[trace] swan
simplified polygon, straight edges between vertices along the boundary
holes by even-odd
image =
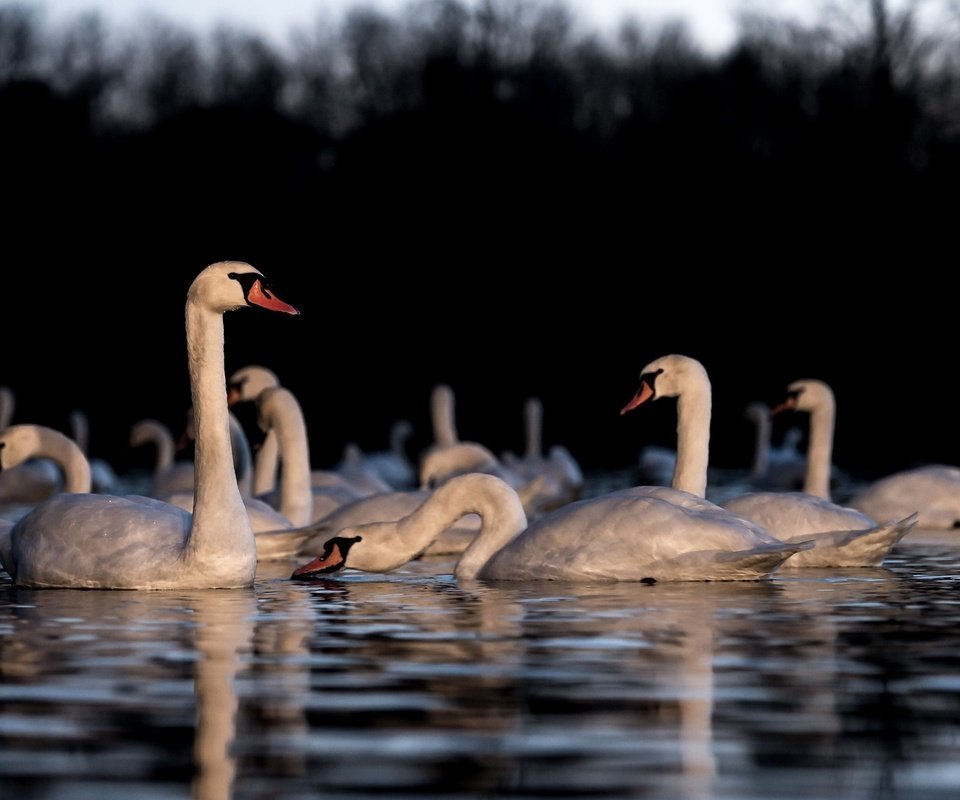
[[[224,312],[254,306],[294,315],[300,312],[274,294],[262,273],[246,262],[224,261],[208,265],[195,277],[188,290],[185,305],[186,350],[197,433],[195,450],[196,500],[192,514],[170,504],[142,496],[60,493],[41,503],[11,527],[9,549],[3,553],[3,565],[17,586],[142,590],[252,587],[255,579],[257,552],[253,531],[237,485],[230,446],[224,351]],[[0,466],[7,465],[5,448],[0,449]]]
[[[1,470],[7,465],[21,465],[32,459],[47,459],[56,466],[63,477],[62,492],[87,493],[92,492],[92,472],[87,458],[75,440],[50,427],[33,424],[17,424],[8,427],[0,434]],[[5,505],[0,516],[7,522],[11,523],[23,517],[35,507],[36,503],[25,502]],[[9,549],[9,538],[0,533],[0,563],[8,563],[1,553]]]
[[[394,489],[408,489],[414,487],[417,481],[416,471],[406,452],[406,443],[413,434],[413,425],[407,420],[400,419],[394,422],[390,429],[388,450],[365,453],[356,446],[346,445],[344,453],[343,466],[359,467],[376,475]]]
[[[905,536],[917,521],[914,509],[897,517],[895,523],[879,525],[878,520],[885,521],[896,517],[873,517],[854,509],[831,502],[829,494],[835,410],[835,399],[831,388],[822,381],[810,379],[792,382],[788,387],[787,400],[772,411],[778,413],[787,408],[808,411],[810,415],[810,436],[803,492],[756,491],[729,499],[722,503],[724,507],[754,521],[781,539],[790,540],[824,534],[817,547],[798,554],[784,563],[784,569],[803,567],[875,567],[881,564],[893,546]]]
[[[868,518],[877,520],[902,518],[916,511],[920,527],[947,529],[960,525],[960,467],[934,464],[898,472],[880,479],[858,493],[849,501],[851,507]],[[810,431],[810,444],[807,455],[806,490],[828,498],[835,408],[831,388],[819,380],[800,380],[789,384],[786,399],[777,409],[807,411],[811,414]]]
[[[543,453],[542,436],[543,404],[539,397],[529,397],[524,405],[524,415],[526,444],[523,458],[517,458],[507,452],[502,459],[503,464],[521,477],[529,481],[543,474],[552,484],[548,494],[538,502],[542,511],[546,511],[581,498],[584,480],[581,468],[567,448],[561,445],[553,445],[545,457]]]
[[[149,486],[147,492],[152,497],[163,498],[176,493],[193,491],[194,483],[194,465],[192,460],[175,461],[176,442],[168,426],[158,420],[150,418],[143,418],[134,423],[130,428],[129,447],[136,448],[151,445],[155,448],[155,457]]]
[[[322,491],[316,493],[313,518],[317,519],[338,505],[355,497],[391,491],[393,487],[373,472],[357,465],[348,465],[336,470],[310,470],[309,457],[309,443],[301,407],[293,394],[287,395],[283,406],[273,406],[271,415],[265,416],[258,404],[258,425],[265,436],[257,452],[253,492],[256,497],[267,497],[269,502],[279,507],[282,490],[277,488],[277,475],[282,472],[284,449],[280,444],[273,425],[283,425],[283,416],[290,415],[289,427],[298,426],[302,429],[304,450],[300,452],[301,444],[288,438],[286,448],[290,458],[302,459],[306,455],[309,484]],[[231,406],[237,403],[251,401],[257,404],[260,397],[270,390],[282,388],[275,372],[259,365],[249,365],[233,373],[228,384],[228,401]]]
[[[52,460],[44,458],[36,458],[23,463],[16,468],[0,472],[0,505],[21,508],[26,504],[33,504],[45,499],[62,490],[64,478],[60,470]],[[8,386],[0,386],[0,431],[6,430],[10,426],[16,406],[14,391]]]
[[[89,421],[86,413],[79,409],[74,409],[69,416],[69,421],[72,437],[87,458],[90,468],[92,480],[92,491],[100,493],[113,493],[119,485],[117,475],[109,463],[103,459],[97,458],[90,458],[88,453],[89,435]]]
[[[750,472],[750,481],[758,488],[801,489],[806,469],[806,459],[799,446],[803,434],[800,428],[792,427],[787,430],[779,447],[772,446],[771,438],[772,426],[771,422],[772,410],[767,404],[760,401],[753,401],[745,408],[745,416],[755,427],[754,451]]]
[[[232,373],[228,382],[228,405],[232,407],[239,402],[254,402],[261,391],[281,385],[278,375],[272,370],[259,364],[252,364],[241,368]],[[258,497],[273,491],[276,487],[279,459],[279,451],[275,431],[266,431],[257,448],[252,483],[252,494]]]
[[[497,476],[474,472],[452,478],[436,489],[415,511],[398,520],[344,528],[326,542],[322,555],[292,572],[293,579],[334,572],[346,567],[375,572],[394,570],[417,555],[439,534],[467,514],[477,514],[482,520],[480,531],[458,559],[453,574],[462,580],[685,581],[768,579],[785,560],[812,545],[806,542],[782,542],[754,523],[703,499],[707,472],[711,392],[709,379],[700,362],[680,356],[669,356],[651,363],[643,372],[640,389],[621,414],[661,395],[678,397],[677,488],[654,486],[639,487],[572,502],[528,523],[520,498],[512,487]]]

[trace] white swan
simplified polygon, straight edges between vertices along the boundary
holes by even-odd
[[[312,518],[317,519],[341,503],[354,497],[392,491],[392,487],[372,471],[358,465],[344,465],[342,469],[330,470],[310,470],[309,441],[299,401],[290,393],[282,405],[274,405],[267,418],[258,404],[258,424],[265,437],[257,452],[253,492],[256,497],[264,497],[278,508],[282,491],[277,486],[277,475],[282,473],[284,450],[290,458],[302,459],[306,457],[310,485],[320,490],[316,495],[316,507]],[[251,401],[259,404],[259,399],[271,390],[282,388],[276,373],[259,365],[249,365],[234,372],[228,384],[228,402],[232,405],[241,402]],[[298,444],[288,437],[285,447],[281,446],[274,426],[282,424],[285,415],[291,416],[289,427],[302,426],[303,442]]]
[[[228,261],[211,264],[199,273],[188,290],[185,308],[186,349],[197,432],[195,453],[196,499],[192,515],[173,505],[145,497],[61,493],[41,503],[13,526],[3,565],[17,586],[116,589],[185,589],[251,587],[254,582],[257,559],[256,541],[237,484],[231,452],[224,361],[224,312],[255,305],[275,311],[298,315],[298,310],[276,297],[259,271],[245,262]],[[0,464],[5,464],[5,451],[0,449]]]
[[[916,512],[918,516],[917,524],[923,528],[952,528],[960,526],[960,468],[943,464],[932,464],[901,471],[879,479],[855,495],[850,501],[851,506],[869,517],[879,520],[900,518]],[[778,408],[785,410],[810,411],[810,447],[807,452],[807,485],[819,492],[828,493],[835,410],[832,391],[822,380],[793,381],[787,388],[787,398]]]
[[[91,458],[89,454],[89,421],[86,413],[79,409],[75,409],[69,413],[69,421],[72,437],[86,457],[90,467],[92,482],[92,491],[100,493],[112,493],[117,489],[118,479],[115,471],[108,462],[100,458]]]
[[[46,499],[63,489],[64,477],[58,467],[51,459],[37,458],[23,463],[14,469],[0,471],[0,505],[21,509],[26,503],[31,505]],[[0,431],[6,430],[11,423],[16,405],[14,391],[9,386],[0,386]]]
[[[414,487],[417,481],[416,471],[406,452],[406,443],[413,433],[413,425],[407,420],[396,420],[390,429],[388,450],[365,453],[357,446],[348,444],[344,451],[343,466],[359,467],[376,475],[393,488],[402,490]]]
[[[63,478],[62,492],[87,493],[92,491],[91,469],[88,460],[76,441],[56,430],[46,426],[31,424],[17,424],[7,427],[0,435],[0,471],[7,465],[21,465],[32,459],[45,459],[56,465]],[[0,517],[10,524],[23,517],[35,507],[36,503],[5,504],[0,512]],[[10,537],[0,532],[0,564],[7,563],[3,553],[9,551]]]
[[[793,427],[787,430],[779,447],[773,445],[771,440],[772,428],[771,418],[772,410],[766,403],[755,401],[747,405],[744,416],[754,424],[754,450],[750,472],[750,482],[758,488],[772,488],[786,490],[796,490],[801,488],[806,470],[806,457],[798,448],[802,435],[801,428]]]
[[[194,464],[192,460],[175,461],[176,442],[168,426],[156,419],[144,418],[131,425],[129,444],[132,449],[152,444],[155,449],[155,457],[147,494],[156,498],[165,498],[176,493],[193,491],[194,483]]]
[[[580,499],[583,490],[584,478],[581,468],[568,449],[561,445],[552,445],[545,457],[542,444],[543,404],[539,397],[529,397],[524,405],[525,450],[522,458],[517,458],[506,452],[502,460],[504,465],[525,480],[531,481],[542,475],[548,480],[548,490],[537,501],[541,511],[548,511],[567,503]]]
[[[783,543],[755,524],[703,499],[707,470],[711,396],[710,382],[700,363],[677,355],[654,361],[643,372],[640,391],[623,409],[622,414],[656,397],[678,396],[677,483],[684,488],[640,487],[568,504],[528,524],[519,496],[506,482],[492,475],[472,473],[453,478],[438,488],[416,511],[399,520],[345,528],[326,543],[323,555],[292,573],[297,578],[333,572],[345,567],[380,572],[395,569],[420,553],[439,534],[469,512],[482,517],[481,530],[459,558],[454,572],[459,579],[517,580],[632,581],[751,580],[768,578],[787,558],[811,545],[801,542]]]
[[[779,538],[789,540],[819,536],[817,547],[798,554],[784,563],[784,568],[813,567],[874,567],[880,565],[894,545],[906,535],[916,522],[916,515],[904,514],[895,523],[879,525],[877,521],[887,522],[891,517],[873,518],[853,508],[845,507],[831,501],[829,494],[835,411],[835,397],[830,387],[820,380],[800,380],[789,384],[787,400],[773,411],[777,413],[787,408],[810,412],[810,434],[803,492],[758,491],[731,498],[721,505],[754,521]]]
[[[254,401],[263,390],[281,385],[279,378],[275,372],[262,365],[252,364],[236,370],[230,377],[228,383],[228,404],[232,407],[237,403]],[[253,496],[259,497],[275,489],[279,467],[279,449],[275,431],[267,430],[257,447],[251,488]]]

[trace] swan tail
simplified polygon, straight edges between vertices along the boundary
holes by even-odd
[[[738,551],[714,554],[714,580],[754,580],[768,577],[797,553],[812,547],[812,543],[808,541],[781,542],[758,546],[745,551]]]
[[[790,559],[785,566],[791,567],[877,567],[881,565],[894,546],[906,536],[918,522],[919,514],[913,513],[906,517],[865,529],[833,531],[817,534],[812,537],[813,547]]]

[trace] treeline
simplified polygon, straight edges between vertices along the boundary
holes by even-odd
[[[421,401],[434,380],[455,380],[397,345],[474,336],[510,349],[517,370],[535,324],[564,313],[577,324],[550,328],[551,352],[590,358],[598,374],[607,342],[623,348],[638,314],[651,330],[663,320],[720,320],[722,332],[690,355],[729,354],[729,343],[757,325],[754,306],[717,307],[717,298],[739,297],[748,272],[785,281],[794,295],[773,323],[788,326],[813,268],[830,281],[847,269],[857,272],[856,291],[875,305],[886,300],[879,288],[909,271],[912,282],[896,290],[896,301],[908,300],[927,264],[940,269],[955,245],[956,189],[960,182],[960,16],[945,3],[941,25],[921,27],[916,6],[892,13],[882,0],[849,0],[811,26],[759,14],[744,15],[736,44],[723,54],[707,55],[684,26],[627,22],[609,39],[583,27],[565,5],[496,0],[469,7],[455,0],[436,0],[393,15],[360,8],[296,33],[284,50],[254,32],[229,27],[203,38],[161,19],[121,34],[94,13],[54,30],[33,6],[0,6],[0,189],[5,199],[4,250],[22,297],[77,258],[97,271],[65,269],[44,312],[68,321],[109,267],[118,268],[125,290],[159,295],[150,309],[128,304],[84,319],[86,335],[128,330],[109,346],[129,354],[153,342],[163,309],[172,370],[181,368],[181,290],[208,261],[235,256],[293,275],[325,337],[314,355],[330,368],[365,369],[341,351],[358,329],[374,329],[378,348],[396,348],[398,362],[384,377],[423,381],[411,391]],[[849,283],[823,296],[817,314],[841,311],[828,335],[864,337],[845,311]],[[502,368],[478,342],[478,360],[460,359],[461,375]],[[32,368],[34,355],[9,351],[6,366],[13,384]],[[33,313],[31,303],[7,307],[7,325]],[[605,330],[602,346],[584,340],[584,327]],[[687,346],[675,336],[648,354]],[[148,375],[132,369],[124,378],[150,387]],[[552,388],[516,384],[518,409],[525,392]],[[895,273],[874,271],[905,253]],[[90,362],[77,359],[73,367],[79,383]],[[513,322],[529,324],[520,343]]]

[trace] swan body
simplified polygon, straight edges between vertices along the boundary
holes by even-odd
[[[365,453],[358,448],[354,449],[345,448],[344,463],[360,467],[372,473],[384,481],[393,489],[405,490],[414,487],[417,481],[416,471],[406,452],[406,443],[413,434],[412,424],[407,420],[396,420],[390,430],[388,450]]]
[[[393,571],[421,553],[434,538],[467,514],[477,514],[482,520],[480,531],[459,558],[454,571],[457,578],[502,581],[527,580],[610,581],[739,580],[765,578],[787,558],[806,545],[780,543],[753,524],[700,499],[660,486],[644,497],[616,493],[571,503],[529,524],[516,491],[500,478],[482,473],[470,473],[453,478],[434,491],[414,512],[396,521],[374,523],[341,529],[319,558],[293,572],[297,578],[348,567],[371,572]]]
[[[960,468],[948,465],[927,465],[891,474],[878,480],[859,493],[850,501],[852,506],[873,517],[880,519],[898,517],[917,509],[920,527],[947,529],[960,526]]]
[[[188,364],[197,435],[195,452],[196,496],[192,514],[169,503],[146,497],[64,493],[43,501],[11,528],[9,552],[3,554],[3,565],[17,586],[113,589],[190,589],[252,587],[257,563],[256,541],[237,484],[232,458],[225,386],[223,313],[253,305],[293,315],[300,312],[275,296],[260,271],[242,261],[212,263],[197,275],[186,294],[185,318]],[[5,448],[0,450],[0,467],[7,465]]]
[[[681,356],[668,356],[650,363],[641,376],[641,388],[621,413],[661,396],[677,396],[678,418],[677,460],[674,480],[678,487],[639,487],[570,503],[528,523],[517,492],[498,477],[474,472],[453,478],[441,485],[417,510],[396,522],[382,522],[341,530],[319,558],[294,572],[294,577],[329,572],[346,566],[372,571],[392,570],[418,554],[437,535],[469,512],[480,516],[482,528],[458,560],[454,573],[461,579],[515,580],[634,581],[752,580],[768,578],[786,559],[811,546],[808,542],[781,542],[753,522],[705,500],[711,397],[710,381],[700,362]]]

